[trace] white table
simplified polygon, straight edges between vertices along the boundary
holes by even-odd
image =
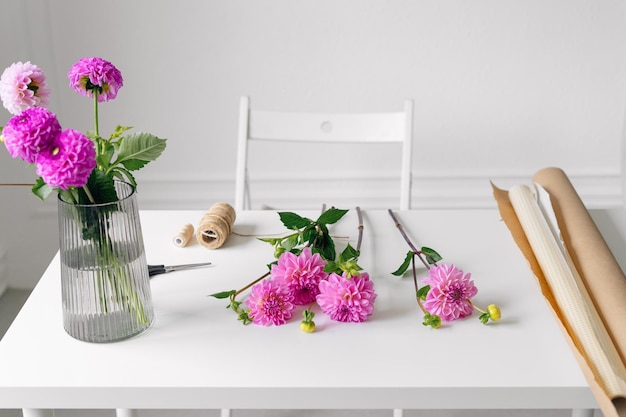
[[[594,409],[598,406],[528,267],[496,210],[420,210],[395,213],[416,244],[436,248],[445,260],[471,273],[480,292],[474,301],[484,306],[492,302],[501,305],[503,320],[484,327],[476,316],[434,330],[423,326],[413,294],[413,284],[410,276],[400,279],[391,275],[409,250],[386,211],[364,211],[365,227],[360,265],[373,277],[378,295],[374,315],[364,324],[333,323],[319,311],[316,317],[317,331],[311,335],[299,331],[299,317],[282,327],[243,326],[226,306],[227,301],[206,296],[221,290],[239,289],[266,271],[266,264],[272,261],[272,247],[252,237],[231,236],[222,248],[211,251],[195,243],[187,248],[174,247],[170,238],[186,223],[198,224],[202,211],[146,211],[141,213],[148,263],[171,264],[211,261],[214,267],[160,275],[152,279],[156,321],[148,331],[130,340],[109,344],[88,344],[69,337],[62,328],[59,262],[56,256],[0,344],[0,408],[24,408],[26,415],[51,415],[35,409],[73,408],[170,409],[217,409],[221,408],[336,409]],[[273,211],[239,212],[234,231],[240,234],[272,234],[286,231]],[[347,241],[357,244],[357,216],[352,209],[332,230],[340,250]],[[297,212],[315,218],[319,212]],[[601,212],[610,229],[611,218]],[[622,210],[615,214],[626,218]]]

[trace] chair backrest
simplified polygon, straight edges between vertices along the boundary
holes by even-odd
[[[339,113],[335,114],[264,111],[250,109],[250,97],[242,97],[240,103],[236,181],[235,210],[247,210],[251,206],[248,188],[248,142],[255,140],[301,142],[350,143],[400,143],[402,147],[400,189],[400,209],[410,209],[411,189],[413,100],[405,100],[403,111],[384,113]]]

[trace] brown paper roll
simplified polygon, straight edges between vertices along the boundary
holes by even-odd
[[[570,181],[563,171],[557,168],[546,168],[536,173],[533,180],[549,192],[562,236],[574,263],[581,276],[600,315],[619,350],[622,361],[626,363],[626,278],[618,263]]]
[[[232,231],[232,227],[236,218],[236,214],[234,208],[227,203],[219,202],[211,206],[209,210],[202,218],[196,231],[196,238],[199,244],[209,249],[216,249],[222,246]]]
[[[565,247],[573,265],[585,287],[588,302],[593,304],[601,321],[609,335],[621,362],[618,367],[622,369],[626,355],[626,328],[622,328],[626,315],[626,306],[623,301],[626,297],[626,278],[582,201],[564,172],[557,168],[547,168],[537,172],[533,178],[534,182],[544,188],[550,195],[551,202]],[[556,304],[551,288],[548,284],[511,205],[508,193],[493,186],[495,198],[502,217],[519,247],[527,258],[547,300],[555,313],[577,360],[603,412],[606,417],[626,417],[626,402],[623,397],[609,397],[593,373],[589,365],[589,358],[584,357],[577,344],[576,337],[571,327]]]

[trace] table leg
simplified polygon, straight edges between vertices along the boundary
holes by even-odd
[[[572,412],[572,417],[593,417],[594,415],[594,410],[592,409],[573,409]]]
[[[23,409],[22,412],[23,417],[54,417],[55,415],[54,410],[52,409]]]
[[[116,409],[116,417],[138,417],[138,413],[137,410],[133,409]]]
[[[403,409],[394,409],[393,412],[393,417],[403,417]],[[575,417],[574,415],[573,417]]]
[[[229,409],[221,409],[220,413],[220,417],[230,417],[231,415],[231,410]]]

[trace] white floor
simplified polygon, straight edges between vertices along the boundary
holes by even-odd
[[[566,410],[428,410],[404,410],[404,417],[570,417],[572,411]],[[392,410],[232,410],[232,417],[392,417]],[[28,296],[28,291],[9,289],[0,298],[0,339],[1,339]],[[219,417],[219,410],[138,410],[139,417]],[[115,417],[115,412],[111,410],[80,410],[55,410],[55,417]],[[0,417],[22,417],[21,410],[14,410],[0,409]],[[597,410],[594,417],[602,417],[602,413]]]

